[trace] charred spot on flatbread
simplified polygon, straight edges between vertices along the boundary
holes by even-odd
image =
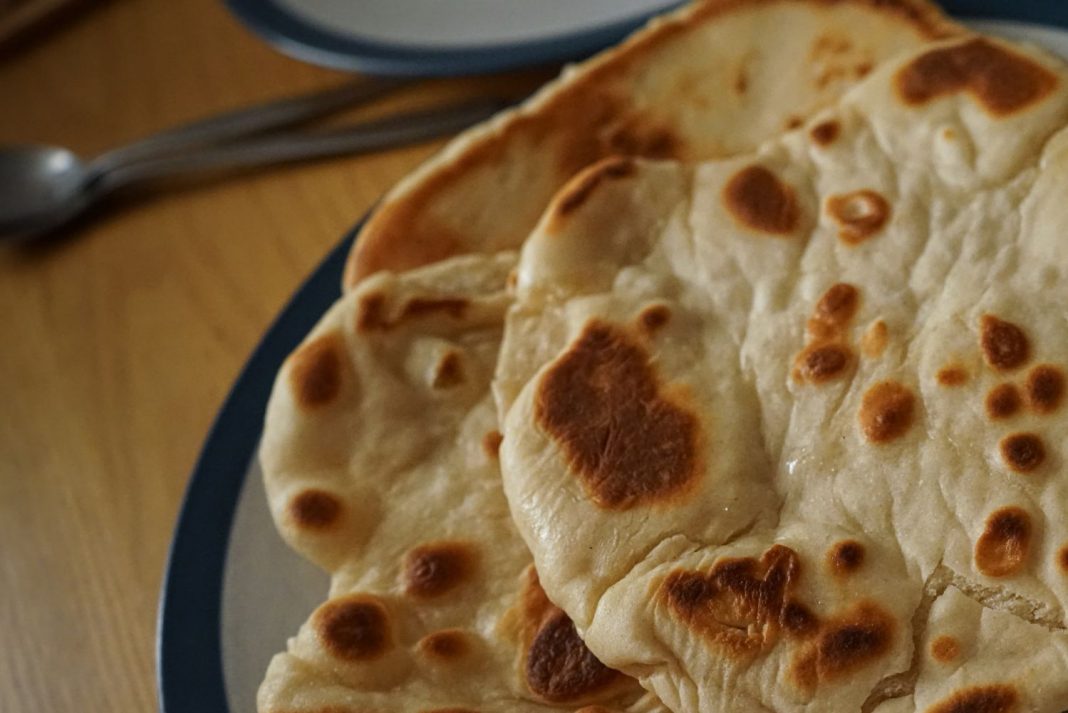
[[[572,346],[543,376],[537,389],[535,420],[562,448],[569,465],[595,503],[604,508],[623,510],[640,505],[660,503],[689,488],[698,476],[700,463],[698,416],[666,395],[643,347],[619,326],[597,321],[589,323]]]
[[[911,389],[899,382],[889,380],[875,384],[864,393],[858,415],[858,421],[862,432],[869,442],[880,444],[886,443],[900,438],[906,434],[914,422],[916,408],[914,395]]]
[[[999,447],[1002,458],[1007,466],[1014,471],[1020,473],[1030,473],[1036,470],[1045,462],[1047,457],[1045,445],[1040,436],[1033,433],[1026,432],[1010,434],[1001,440]]]
[[[361,661],[379,658],[393,646],[391,626],[387,609],[377,597],[365,594],[356,594],[328,601],[315,612],[312,621],[323,647],[335,658],[348,661]]]
[[[774,645],[781,630],[808,634],[818,624],[815,615],[795,601],[792,596],[801,575],[801,563],[795,551],[782,545],[774,545],[759,558],[732,558],[719,561],[707,572],[680,570],[668,575],[659,588],[660,596],[666,603],[672,615],[715,650],[733,658],[752,657]]]
[[[458,541],[438,541],[417,546],[406,553],[402,568],[403,572],[404,588],[408,595],[421,599],[435,598],[447,594],[470,580],[477,568],[478,552],[473,543]]]
[[[343,337],[336,331],[315,338],[300,347],[290,358],[289,379],[296,403],[304,409],[313,410],[329,405],[337,399],[342,389],[345,365],[345,347]]]
[[[838,225],[838,235],[841,241],[849,245],[857,245],[877,235],[885,226],[890,219],[891,211],[889,202],[879,192],[869,189],[861,189],[847,193],[830,196],[826,202],[827,213]]]
[[[1013,383],[1003,383],[996,386],[989,391],[985,400],[985,409],[989,418],[993,420],[1001,420],[1009,418],[1017,414],[1022,406],[1022,400],[1019,391]]]
[[[323,531],[332,529],[340,519],[343,513],[343,504],[337,496],[327,491],[315,488],[309,488],[298,493],[290,500],[287,508],[290,519],[299,529],[309,531]]]
[[[1021,710],[1021,703],[1019,695],[1015,687],[1005,684],[973,686],[957,692],[937,703],[929,709],[927,713],[1016,713]]]
[[[984,529],[975,546],[975,563],[980,572],[990,577],[997,578],[1012,576],[1020,573],[1027,564],[1030,554],[1033,529],[1030,515],[1021,508],[1013,506],[997,510],[988,517]]]
[[[558,611],[540,626],[527,652],[525,676],[530,689],[539,697],[550,702],[558,703],[582,699],[593,693],[611,687],[619,681],[621,674],[603,664],[592,654],[578,635],[572,622],[563,611]]]
[[[1003,372],[1015,370],[1024,365],[1029,360],[1031,351],[1030,342],[1024,330],[1015,324],[992,315],[984,315],[980,321],[980,344],[983,355],[988,365],[994,369]]]
[[[982,38],[975,38],[961,43],[928,51],[915,59],[897,74],[896,84],[899,95],[907,105],[918,106],[939,98],[960,92],[966,92],[991,114],[1000,117],[1020,112],[1045,98],[1058,86],[1058,79],[1053,73],[1030,58],[1008,49],[1004,45]]]
[[[890,651],[897,634],[897,625],[893,617],[879,605],[870,601],[860,601],[847,610],[825,621],[821,626],[818,637],[796,655],[790,671],[790,678],[797,688],[810,694],[822,684],[838,682],[886,657]]]
[[[950,663],[956,660],[960,654],[960,644],[957,639],[949,635],[944,635],[938,637],[931,642],[930,647],[930,653],[932,658],[940,663]]]
[[[1026,390],[1028,403],[1032,410],[1041,414],[1050,414],[1056,411],[1062,404],[1065,392],[1065,378],[1063,370],[1058,367],[1043,363],[1032,368],[1027,377]]]
[[[801,212],[794,189],[766,167],[755,163],[740,170],[728,181],[723,191],[723,201],[729,213],[739,224],[753,231],[779,236],[789,236],[799,227]]]

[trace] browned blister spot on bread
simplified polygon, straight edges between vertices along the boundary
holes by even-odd
[[[826,621],[821,627],[819,635],[796,656],[791,667],[790,678],[797,687],[803,691],[810,693],[823,684],[838,683],[852,674],[876,662],[890,653],[896,634],[896,624],[894,618],[875,602],[861,601],[845,612]]]
[[[807,327],[810,335],[814,338],[827,338],[840,335],[854,318],[859,308],[860,296],[856,287],[847,283],[837,283],[828,289],[817,303],[812,316],[809,320]]]
[[[958,365],[948,365],[938,370],[936,375],[936,379],[941,386],[950,387],[955,387],[960,386],[966,383],[969,377],[967,370],[963,367]]]
[[[469,580],[474,573],[477,562],[477,551],[473,543],[456,541],[441,541],[423,544],[412,549],[405,555],[403,565],[404,588],[407,594],[417,598],[432,598],[446,594]]]
[[[861,339],[861,348],[865,356],[871,358],[875,358],[881,355],[885,350],[889,340],[888,327],[882,319],[878,319],[871,323]]]
[[[1028,375],[1026,386],[1028,402],[1031,408],[1036,412],[1042,414],[1050,414],[1057,410],[1063,402],[1065,391],[1065,379],[1063,371],[1058,367],[1047,364],[1042,364],[1034,367]]]
[[[1006,116],[1023,110],[1047,97],[1059,83],[1054,74],[1030,58],[983,38],[975,38],[952,46],[931,50],[916,58],[900,71],[896,78],[896,86],[900,96],[908,105],[922,105],[932,100],[960,92],[966,91],[991,114],[998,117]]]
[[[339,333],[332,332],[317,337],[301,346],[290,358],[289,380],[293,393],[298,405],[306,409],[313,409],[327,405],[337,398],[342,388],[343,378],[345,346],[343,338]]]
[[[385,315],[386,303],[386,297],[383,293],[371,292],[361,296],[357,304],[356,317],[356,331],[365,332],[384,329],[389,326]]]
[[[827,560],[829,568],[833,574],[840,576],[853,574],[863,566],[866,553],[862,544],[852,540],[847,540],[835,544],[828,553]]]
[[[467,633],[459,629],[447,629],[435,632],[426,636],[418,642],[417,649],[427,658],[439,663],[451,663],[466,656],[470,650],[470,644]]]
[[[667,305],[659,304],[654,304],[648,306],[641,311],[638,318],[640,327],[647,333],[651,333],[655,332],[668,323],[671,318],[671,313],[670,309]]]
[[[645,350],[621,328],[604,322],[591,321],[573,345],[547,372],[538,386],[534,410],[537,423],[559,444],[572,471],[580,480],[590,498],[601,507],[620,510],[636,506],[660,503],[688,489],[698,477],[700,466],[698,419],[693,413],[665,396]]]
[[[818,384],[843,376],[848,372],[853,362],[853,353],[849,347],[841,343],[819,343],[808,346],[799,353],[795,361],[794,378],[799,381]]]
[[[818,625],[815,615],[791,600],[790,595],[800,578],[801,568],[797,554],[787,546],[774,545],[759,560],[748,558],[725,559],[718,562],[706,573],[682,570],[673,572],[665,578],[659,589],[659,595],[666,603],[672,615],[714,648],[733,658],[749,658],[774,646],[780,631],[807,635]]]
[[[734,91],[737,95],[742,96],[747,92],[749,84],[747,69],[743,63],[742,65],[738,67],[733,84]]]
[[[807,331],[811,341],[795,358],[793,378],[798,381],[819,384],[844,376],[849,372],[854,362],[853,350],[843,341],[849,325],[859,308],[859,291],[848,283],[838,283],[829,288],[817,303],[807,323]]]
[[[435,368],[431,382],[431,386],[436,389],[445,389],[460,385],[464,380],[464,373],[462,359],[459,353],[455,351],[449,351],[443,355]]]
[[[525,653],[523,673],[531,692],[547,702],[579,704],[595,699],[603,700],[629,684],[629,679],[601,664],[585,646],[575,631],[573,624],[563,611],[551,603],[542,588],[535,568],[531,565],[523,573],[518,608],[520,641]]]
[[[858,422],[863,433],[870,442],[879,444],[886,443],[901,437],[908,431],[914,421],[915,403],[915,396],[909,388],[898,382],[888,380],[875,384],[864,394],[858,416]]]
[[[567,186],[556,201],[554,216],[561,219],[566,217],[582,206],[598,186],[606,180],[619,179],[633,175],[635,168],[633,160],[622,158],[613,158],[606,160],[582,173]]]
[[[1004,462],[1013,470],[1020,473],[1030,473],[1039,468],[1046,461],[1046,452],[1043,440],[1035,433],[1016,433],[1006,437],[1000,442],[999,447]]]
[[[1003,383],[992,388],[985,399],[985,407],[988,417],[993,420],[1000,420],[1008,418],[1017,414],[1021,407],[1022,401],[1017,387],[1011,383]]]
[[[1011,371],[1023,366],[1030,357],[1030,342],[1025,332],[1019,326],[991,315],[984,315],[980,321],[980,346],[987,364],[998,371]]]
[[[360,661],[378,658],[393,646],[388,613],[384,605],[375,596],[355,594],[325,602],[313,615],[313,625],[320,641],[325,649],[336,658],[348,661]]]
[[[723,192],[723,199],[729,212],[740,224],[749,229],[774,235],[787,235],[795,231],[800,221],[800,209],[793,188],[779,179],[772,171],[760,165],[751,165],[739,171],[727,183]]]
[[[997,510],[988,517],[984,530],[976,543],[974,555],[977,568],[982,573],[990,577],[999,578],[1018,574],[1026,565],[1029,557],[1032,537],[1032,527],[1030,515],[1021,508],[1013,506]]]
[[[592,654],[578,635],[572,621],[561,610],[544,622],[527,651],[526,678],[531,691],[544,700],[555,703],[581,700],[613,686],[619,682],[623,675],[607,667]]]
[[[960,648],[959,643],[954,637],[947,635],[943,635],[933,640],[930,646],[930,653],[932,658],[941,663],[950,663],[956,660],[960,654]]]
[[[339,520],[343,510],[342,503],[334,494],[318,489],[308,489],[299,493],[290,500],[287,509],[291,520],[300,529],[321,531],[330,529]]]
[[[795,638],[807,638],[818,632],[820,624],[819,617],[807,606],[797,600],[788,600],[785,606],[781,620],[782,629],[789,635]]]
[[[827,146],[834,142],[839,136],[841,129],[839,122],[835,120],[832,119],[821,122],[812,127],[809,132],[811,139],[817,144],[821,146]]]
[[[997,684],[993,685],[975,686],[957,692],[928,709],[927,713],[1016,713],[1021,710],[1019,694],[1014,686],[1007,684]]]
[[[1060,549],[1057,555],[1057,563],[1063,573],[1068,574],[1068,544]]]
[[[831,196],[827,199],[826,206],[827,213],[839,226],[838,238],[850,245],[857,245],[872,237],[882,230],[890,218],[891,211],[889,203],[881,194],[869,189],[863,189],[844,194]]]
[[[483,450],[487,456],[493,459],[498,459],[500,447],[503,441],[503,435],[497,430],[493,430],[486,433],[482,440],[482,446]]]

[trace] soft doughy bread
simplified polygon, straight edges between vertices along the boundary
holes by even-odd
[[[552,196],[575,172],[610,154],[693,160],[725,156],[751,150],[761,141],[794,126],[833,101],[881,61],[901,51],[960,31],[926,0],[704,0],[656,21],[621,45],[569,70],[522,106],[464,133],[400,184],[379,205],[356,242],[343,279],[347,287],[380,269],[401,270],[460,254],[519,248]]]
[[[332,310],[280,374],[268,413],[262,456],[273,514],[282,533],[295,548],[334,574],[330,601],[311,617],[285,653],[274,657],[258,702],[263,713],[404,707],[474,706],[486,710],[582,705],[589,700],[654,711],[660,704],[592,660],[566,618],[543,596],[527,552],[509,520],[493,455],[478,447],[496,428],[488,387],[503,322],[503,290],[506,256],[449,261],[436,268],[374,278]],[[698,157],[746,150],[834,99],[887,55],[958,30],[922,0],[747,0],[703,3],[654,25],[624,45],[568,73],[524,106],[464,135],[387,197],[364,232],[349,265],[347,283],[383,268],[407,268],[467,252],[489,253],[521,242],[553,193],[574,171],[609,153]],[[445,562],[476,562],[475,583],[443,596],[422,597],[407,591],[403,571],[414,562],[434,572],[434,556]],[[328,632],[336,621],[360,622],[360,634],[341,627],[348,644]],[[768,43],[769,27],[790,28],[790,39]],[[375,651],[355,652],[356,636],[377,642]]]
[[[504,286],[516,255],[463,257],[401,275],[383,273],[368,280],[333,307],[281,370],[269,405],[261,455],[271,509],[281,533],[293,547],[332,573],[330,596],[271,663],[259,693],[259,713],[327,713],[386,711],[546,711],[595,703],[633,710],[663,710],[636,682],[603,666],[587,651],[566,616],[545,598],[527,552],[509,516],[497,466],[497,423],[489,387],[508,301]]]
[[[917,655],[915,693],[896,699],[876,708],[876,713],[950,713],[965,711],[1063,713],[1068,694],[1068,633],[1061,631],[1052,632],[1041,626],[1025,622],[1008,613],[987,608],[951,586],[934,602]]]
[[[609,665],[636,676],[673,711],[858,711],[887,697],[913,659],[913,620],[934,573],[947,571],[1007,615],[1063,630],[1068,596],[1068,438],[1065,390],[1068,175],[1068,73],[1062,63],[1036,50],[977,37],[938,44],[883,65],[832,109],[748,157],[696,166],[611,159],[575,178],[556,198],[523,250],[495,383],[503,423],[502,470],[512,514],[535,559],[546,593],[571,616],[590,649]],[[1068,692],[1053,688],[1048,710],[1068,709]],[[1020,692],[1035,679],[1005,671]]]

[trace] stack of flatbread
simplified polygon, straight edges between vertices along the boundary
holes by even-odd
[[[546,711],[1060,713],[1068,709],[1068,414],[1065,404],[1068,327],[1068,66],[1040,50],[971,34],[916,0],[707,0],[658,20],[620,46],[571,69],[525,104],[461,136],[389,194],[361,234],[346,271],[346,293],[285,364],[269,404],[261,454],[273,516],[286,541],[332,574],[330,595],[272,661],[259,694],[259,713]]]

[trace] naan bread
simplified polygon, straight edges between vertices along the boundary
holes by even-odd
[[[1061,631],[1052,632],[1044,627],[1026,622],[1008,613],[983,606],[951,585],[934,603],[916,656],[915,693],[889,702],[875,709],[877,713],[917,713],[923,711],[950,713],[965,711],[1063,713],[1068,694],[1068,633]]]
[[[520,247],[553,195],[577,171],[610,154],[693,160],[725,156],[750,151],[761,141],[795,126],[834,100],[885,58],[960,30],[925,0],[704,0],[654,22],[621,45],[569,70],[523,105],[463,134],[402,182],[383,200],[357,240],[346,270],[346,286],[381,269],[401,270],[465,253],[488,253]]]
[[[505,256],[452,260],[430,270],[375,277],[333,309],[281,373],[269,409],[262,455],[273,515],[288,543],[333,574],[331,597],[272,663],[259,698],[262,713],[403,707],[414,710],[477,705],[479,710],[573,707],[592,701],[655,710],[659,703],[595,661],[575,635],[571,622],[543,596],[529,556],[508,519],[494,456],[495,417],[487,393],[503,321]],[[466,252],[488,253],[519,244],[556,189],[576,170],[609,153],[694,157],[740,151],[799,122],[894,52],[958,31],[931,6],[918,1],[749,0],[703,3],[649,28],[623,46],[568,73],[525,106],[463,136],[385,199],[362,236],[349,268],[349,283],[381,268],[410,267]],[[471,579],[440,595],[421,596],[405,578],[414,570],[427,576],[458,566]],[[771,31],[789,28],[790,39],[768,43]]]
[[[590,649],[609,665],[634,675],[673,711],[859,711],[893,694],[913,658],[913,620],[932,577],[946,570],[998,612],[1062,631],[1068,599],[1068,414],[1064,408],[1068,263],[1068,75],[1062,63],[1034,49],[973,37],[936,45],[883,65],[832,110],[748,157],[693,166],[611,159],[578,176],[558,195],[521,253],[516,304],[510,311],[495,384],[503,424],[502,471],[513,516],[536,561],[547,594],[572,617]],[[1068,709],[1066,693],[1052,689],[1048,710]]]
[[[663,710],[634,681],[601,665],[583,645],[569,619],[543,595],[528,552],[512,524],[502,490],[497,459],[499,433],[489,388],[508,302],[505,285],[515,254],[455,259],[401,275],[383,273],[368,280],[333,307],[281,370],[269,406],[261,455],[271,509],[280,532],[294,548],[332,573],[330,599],[314,612],[284,653],[274,656],[259,693],[259,713],[368,713],[374,711],[552,711],[596,703],[638,711]]]

